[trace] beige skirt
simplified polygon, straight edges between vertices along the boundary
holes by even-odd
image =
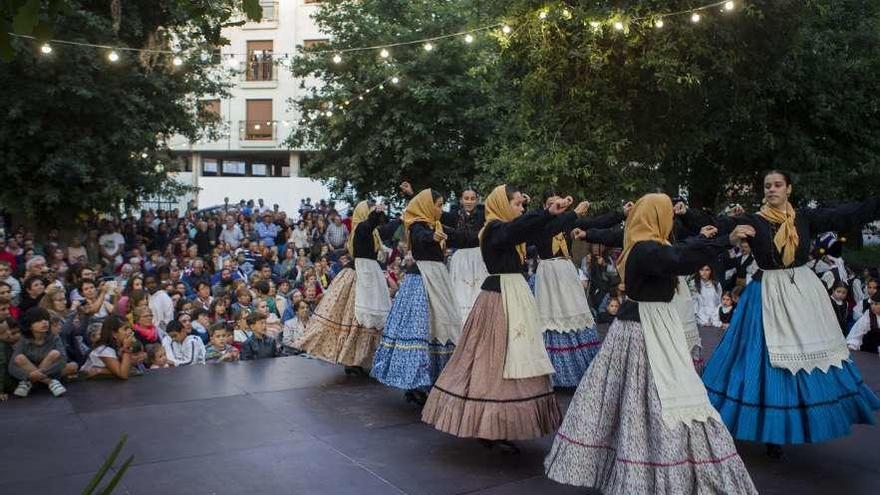
[[[431,391],[423,411],[422,420],[439,430],[460,437],[470,437],[494,440],[521,440],[541,437],[554,432],[561,422],[561,415],[549,376],[520,379],[506,379],[502,377],[507,349],[508,331],[501,293],[483,290],[478,297],[467,321],[455,352]]]

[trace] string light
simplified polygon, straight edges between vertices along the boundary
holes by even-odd
[[[595,30],[597,30],[600,28],[601,24],[600,22],[596,21],[590,21],[589,23],[591,27]]]
[[[726,1],[724,4],[724,10],[727,11],[733,11],[735,7],[735,2],[731,0],[732,1]]]
[[[183,60],[179,57],[174,57],[173,61],[172,62],[174,66],[180,66],[183,64]]]
[[[328,118],[333,116],[333,112],[331,111],[327,111],[325,114],[326,118],[327,116]]]
[[[333,56],[333,59],[332,59],[335,64],[339,64],[342,62],[342,58],[340,54],[337,54]]]
[[[619,21],[615,21],[613,25],[616,30],[621,31],[624,29],[624,25],[623,22]]]
[[[392,77],[391,80],[392,83],[396,85],[397,84],[399,83],[400,79],[397,77]]]
[[[47,43],[45,44],[43,44],[40,49],[43,54],[50,54],[52,51],[52,47]]]
[[[117,62],[120,58],[117,52],[115,51],[111,51],[107,56],[108,60],[112,62]]]
[[[433,50],[434,46],[432,43],[428,42],[429,43],[425,43],[424,46],[423,45],[425,51],[429,52]]]
[[[509,34],[512,32],[512,28],[510,26],[506,25],[505,24],[502,28],[502,32],[505,34]]]
[[[655,27],[659,29],[664,27],[664,21],[661,19],[657,19],[655,22]]]
[[[538,14],[538,18],[542,20],[546,19],[548,14],[547,13],[546,11],[542,11]]]
[[[380,52],[380,57],[384,59],[386,59],[390,56],[390,52],[386,49],[383,48]]]
[[[148,154],[145,152],[144,151],[141,155],[141,158],[146,159],[148,158]]]
[[[691,17],[691,21],[694,23],[699,23],[701,19],[700,13],[694,12]]]
[[[467,34],[464,38],[465,43],[470,44],[474,41],[474,37],[470,34]]]

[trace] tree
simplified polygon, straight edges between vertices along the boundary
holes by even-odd
[[[84,212],[113,210],[119,206],[135,206],[139,198],[149,195],[179,192],[163,171],[172,161],[164,140],[177,133],[194,139],[204,128],[197,117],[197,99],[205,95],[223,94],[227,84],[224,71],[211,65],[210,48],[225,43],[220,34],[222,26],[237,21],[239,1],[198,2],[178,1],[124,3],[122,8],[112,8],[105,2],[70,0],[64,14],[50,20],[57,39],[106,45],[167,50],[173,46],[183,59],[183,66],[174,66],[172,54],[119,51],[119,62],[109,62],[106,49],[54,44],[51,54],[40,54],[40,44],[28,39],[12,38],[10,45],[14,56],[0,70],[0,104],[6,115],[0,134],[0,208],[41,224],[64,224]]]
[[[315,78],[320,82],[307,98],[294,102],[304,117],[287,142],[292,146],[312,148],[303,165],[305,172],[329,180],[332,188],[340,193],[350,186],[360,193],[394,194],[401,180],[410,180],[417,188],[429,186],[445,190],[457,190],[477,177],[476,151],[483,146],[497,123],[489,105],[491,88],[485,84],[498,53],[496,41],[480,33],[469,46],[461,37],[433,43],[431,52],[418,45],[393,47],[387,59],[380,58],[378,50],[340,52],[341,63],[331,61],[335,53],[349,47],[361,47],[423,39],[462,31],[496,19],[490,14],[499,10],[492,1],[454,0],[445,2],[401,0],[325,1],[315,19],[321,30],[333,36],[329,43],[307,50],[291,64],[296,77]]]
[[[591,197],[610,201],[630,193],[641,193],[659,185],[674,193],[679,186],[689,190],[693,204],[713,207],[727,199],[753,199],[763,170],[773,167],[794,171],[801,197],[819,199],[861,197],[880,186],[880,148],[876,74],[880,60],[880,3],[850,0],[832,2],[784,0],[751,1],[732,12],[704,11],[700,23],[692,23],[688,15],[664,19],[663,28],[656,28],[657,14],[694,7],[694,1],[626,1],[623,12],[614,8],[622,2],[596,1],[561,4],[532,1],[513,2],[511,12],[520,22],[499,67],[503,100],[515,102],[500,132],[482,154],[488,170],[510,170],[519,177],[533,177],[535,182],[568,185]]]

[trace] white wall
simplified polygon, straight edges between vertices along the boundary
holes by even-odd
[[[256,202],[258,198],[263,198],[266,205],[270,207],[276,203],[290,216],[296,216],[300,205],[300,200],[310,197],[315,202],[321,199],[330,199],[330,191],[319,181],[307,178],[295,177],[286,178],[276,177],[269,178],[259,177],[209,177],[203,176],[198,178],[200,190],[197,197],[198,208],[206,208],[212,206],[224,204],[224,198],[229,197],[230,203],[238,203],[240,199],[252,199]]]

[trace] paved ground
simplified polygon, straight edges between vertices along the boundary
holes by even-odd
[[[154,494],[435,494],[573,494],[586,492],[556,484],[542,477],[542,464],[550,439],[522,443],[519,457],[492,453],[473,441],[447,436],[419,422],[419,411],[403,401],[402,393],[366,379],[345,377],[340,368],[303,358],[282,358],[276,360],[192,368],[154,373],[125,382],[100,382],[71,385],[65,398],[52,399],[46,390],[37,390],[28,400],[14,400],[0,406],[0,494],[78,494],[123,432],[130,436],[124,454],[135,454],[135,462],[117,493]],[[765,494],[804,495],[838,493],[852,495],[880,493],[880,427],[859,427],[846,439],[821,445],[789,448],[786,462],[770,462],[759,445],[740,444],[740,450],[760,491]],[[880,358],[862,353],[855,358],[872,389],[880,391]],[[714,347],[717,333],[706,331],[703,338],[708,347]],[[566,405],[570,395],[559,394]]]

